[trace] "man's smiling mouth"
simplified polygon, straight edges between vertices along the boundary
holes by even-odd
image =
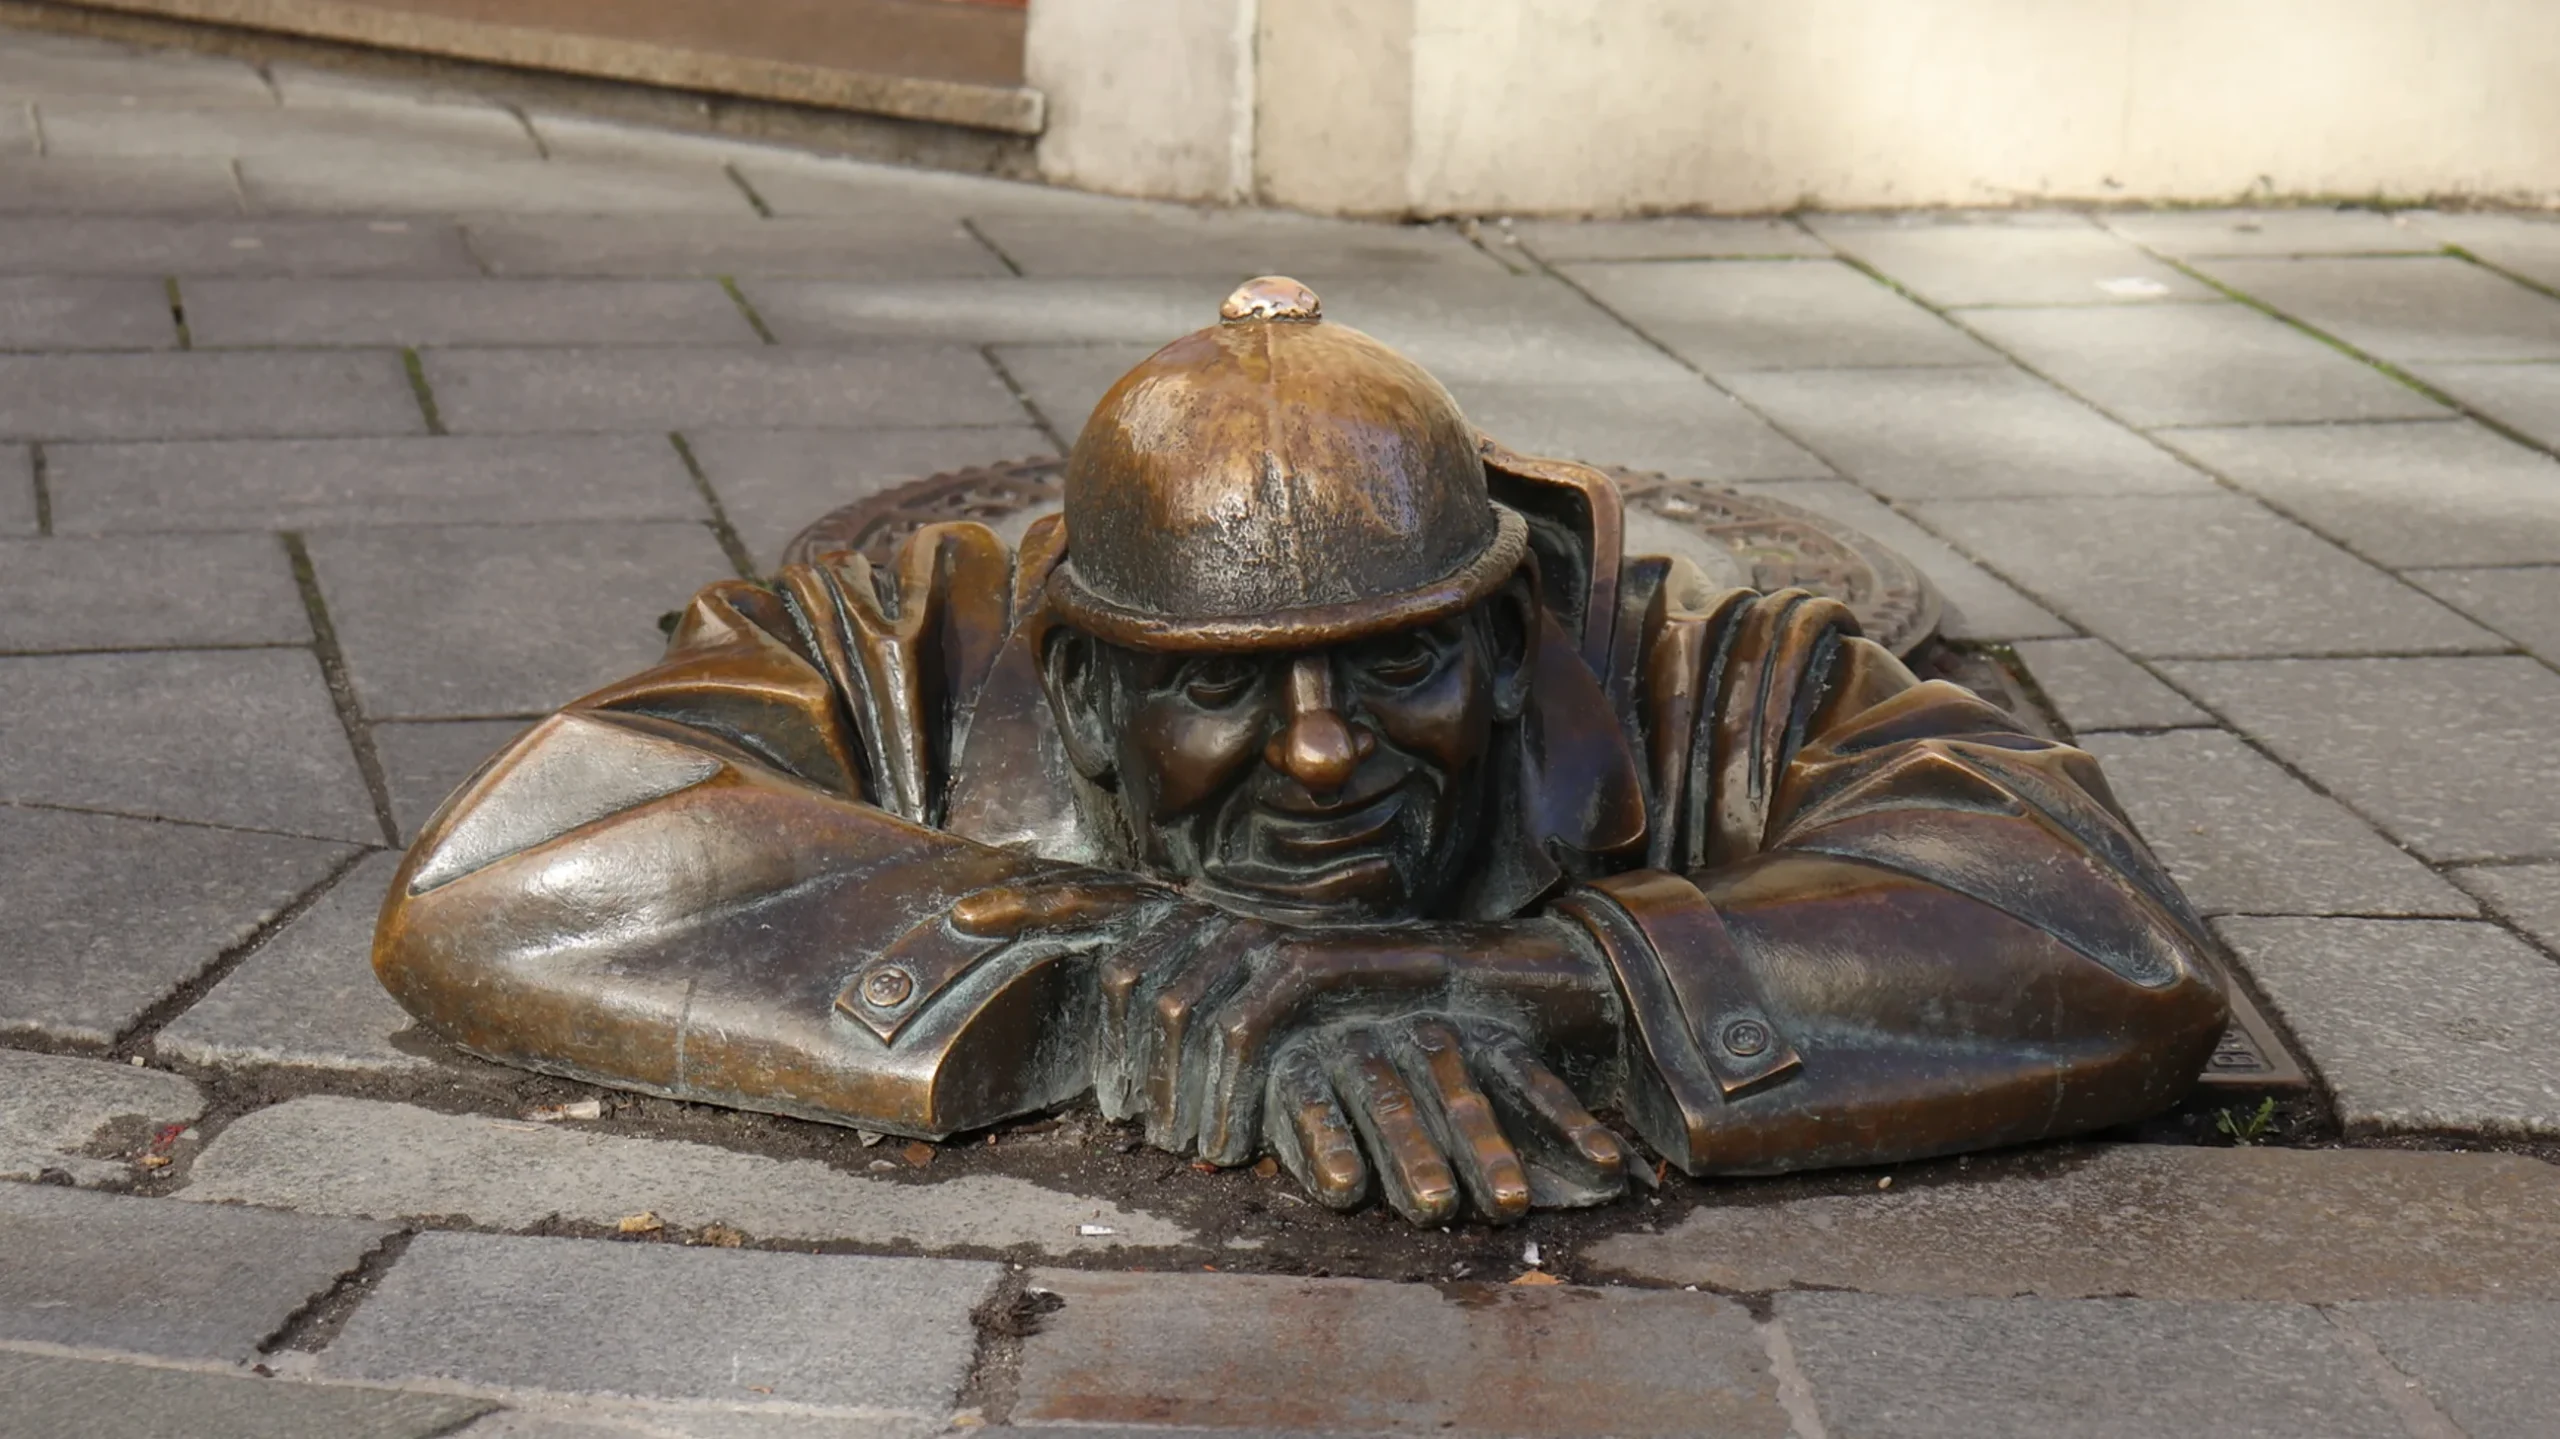
[[[1347,851],[1369,847],[1392,827],[1407,805],[1408,792],[1400,786],[1371,801],[1346,810],[1330,810],[1313,814],[1264,806],[1256,817],[1262,840],[1276,859],[1316,861],[1332,860]]]

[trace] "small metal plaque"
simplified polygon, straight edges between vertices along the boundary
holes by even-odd
[[[2198,1081],[2203,1086],[2220,1090],[2257,1092],[2309,1088],[2309,1075],[2244,990],[2226,980],[2231,1008],[2231,1022]]]

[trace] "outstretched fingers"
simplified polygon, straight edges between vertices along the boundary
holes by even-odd
[[[1326,1206],[1340,1211],[1354,1208],[1368,1196],[1369,1172],[1350,1121],[1345,1116],[1323,1063],[1311,1046],[1298,1045],[1274,1065],[1267,1108],[1269,1140],[1275,1154],[1298,1182]]]
[[[1473,1064],[1496,1104],[1512,1120],[1514,1133],[1526,1138],[1531,1155],[1530,1178],[1540,1205],[1574,1205],[1596,1203],[1625,1191],[1627,1155],[1623,1141],[1584,1106],[1574,1091],[1545,1064],[1527,1043],[1510,1034],[1498,1034],[1473,1049]]]
[[[1449,1138],[1448,1154],[1480,1214],[1494,1222],[1507,1222],[1527,1215],[1532,1199],[1529,1177],[1488,1098],[1471,1075],[1460,1034],[1437,1018],[1410,1022],[1405,1034],[1415,1085],[1423,1091],[1425,1105],[1437,1108]]]
[[[1347,1100],[1353,1122],[1375,1164],[1380,1187],[1386,1201],[1409,1221],[1423,1225],[1445,1224],[1458,1215],[1461,1193],[1456,1175],[1425,1124],[1409,1083],[1372,1030],[1356,1029],[1342,1037],[1333,1075],[1336,1091]]]

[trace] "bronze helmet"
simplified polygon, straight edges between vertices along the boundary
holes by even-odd
[[[1107,641],[1154,650],[1306,649],[1429,621],[1465,609],[1498,587],[1520,565],[1528,538],[1522,517],[1490,502],[1476,435],[1447,391],[1421,367],[1360,331],[1322,320],[1317,296],[1295,280],[1270,276],[1246,282],[1221,306],[1222,323],[1173,341],[1121,378],[1098,404],[1070,453],[1064,479],[1066,554],[1049,583],[1054,606],[1072,625]]]

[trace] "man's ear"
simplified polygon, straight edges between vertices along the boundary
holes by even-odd
[[[1484,602],[1494,678],[1493,699],[1497,719],[1506,722],[1516,720],[1524,709],[1536,667],[1536,649],[1541,628],[1539,601],[1533,565],[1525,564]]]
[[[1059,624],[1043,638],[1040,668],[1043,686],[1069,762],[1089,782],[1108,788],[1116,777],[1116,764],[1106,701],[1108,680],[1099,642],[1066,624]]]

